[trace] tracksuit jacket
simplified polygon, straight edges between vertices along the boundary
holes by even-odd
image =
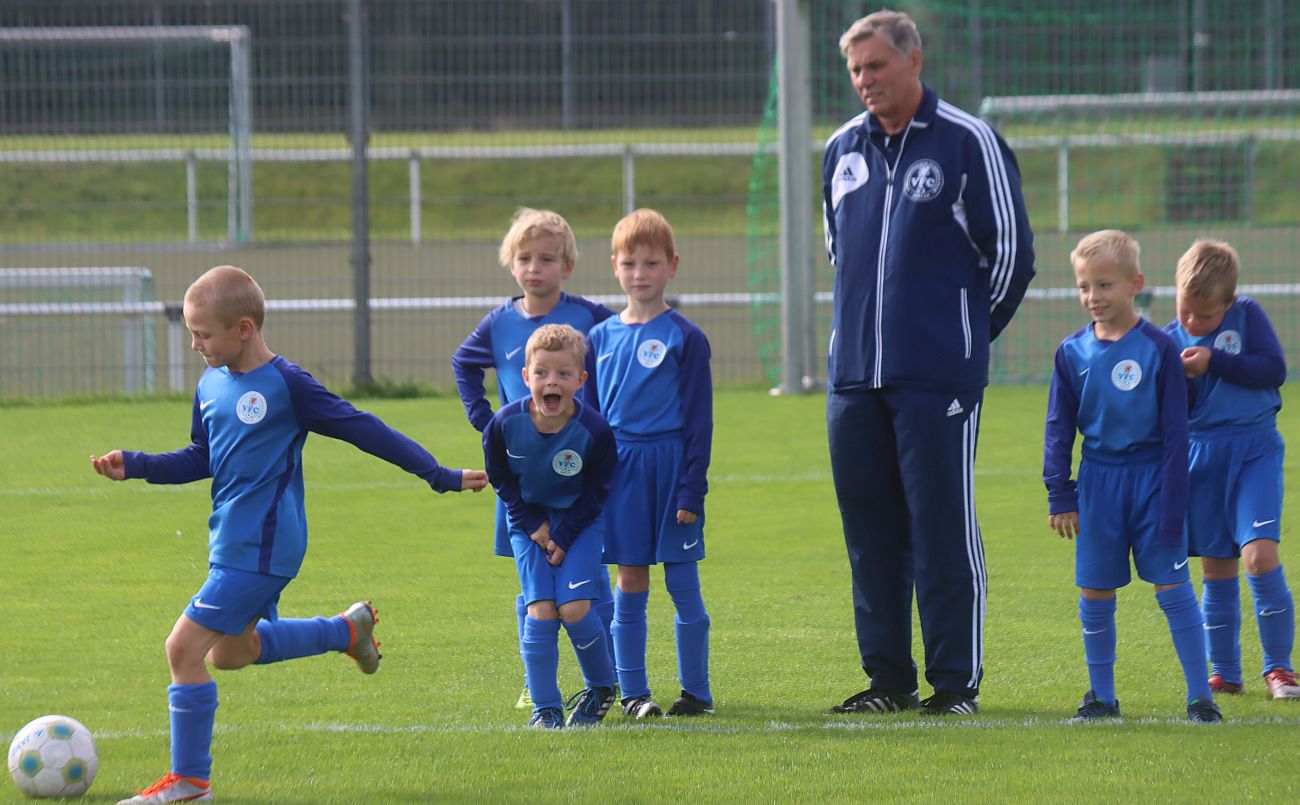
[[[850,120],[829,138],[822,161],[826,248],[836,268],[828,376],[831,391],[897,387],[937,391],[975,390],[988,384],[989,344],[1008,323],[1034,274],[1032,237],[1021,196],[1017,161],[1003,139],[983,121],[947,103],[927,86],[918,112],[906,129],[888,138],[867,111]]]

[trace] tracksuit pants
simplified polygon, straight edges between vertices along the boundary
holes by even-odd
[[[947,393],[891,388],[828,394],[828,431],[832,472],[851,570],[855,624],[863,668],[876,689],[908,693],[917,690],[917,666],[911,655],[912,592],[915,588],[925,653],[925,677],[933,688],[975,698],[981,681],[986,585],[983,548],[975,511],[973,471],[983,390]]]

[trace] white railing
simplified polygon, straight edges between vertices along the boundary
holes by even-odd
[[[638,143],[513,146],[368,147],[368,158],[377,161],[406,160],[408,168],[409,241],[416,244],[424,241],[421,180],[424,161],[475,159],[520,160],[557,158],[606,157],[622,159],[622,204],[628,213],[636,208],[636,158],[647,156],[752,156],[760,150],[756,143]],[[1242,130],[1147,133],[1052,135],[1009,138],[1008,143],[1016,151],[1056,150],[1057,231],[1068,232],[1070,209],[1070,151],[1083,148],[1114,148],[1137,145],[1174,146],[1205,145],[1238,145],[1246,148],[1248,182],[1254,176],[1253,163],[1260,142],[1300,142],[1300,128],[1261,128]],[[164,149],[0,151],[0,164],[65,163],[184,162],[186,181],[187,238],[191,243],[199,240],[199,205],[196,181],[197,162],[229,162],[232,153],[226,148],[198,148],[194,149]],[[352,158],[349,148],[256,148],[249,151],[251,162],[346,162]],[[820,153],[825,143],[819,139],[810,146],[811,153]],[[254,201],[251,197],[240,202],[247,205],[249,222]],[[763,149],[775,154],[774,144]]]

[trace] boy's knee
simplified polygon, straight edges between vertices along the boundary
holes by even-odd
[[[617,574],[617,585],[619,590],[628,593],[640,593],[649,591],[649,566],[626,566],[620,565]]]
[[[581,620],[587,615],[591,607],[591,601],[584,598],[559,605],[558,610],[558,614],[561,620],[570,624]]]
[[[527,605],[527,612],[528,616],[538,620],[555,620],[559,616],[554,601],[549,600],[533,601]]]
[[[1270,572],[1280,565],[1280,560],[1277,543],[1267,539],[1257,539],[1243,546],[1241,559],[1246,572],[1253,577]]]

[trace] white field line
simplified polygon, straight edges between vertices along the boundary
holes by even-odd
[[[657,724],[607,722],[592,730],[642,734],[648,731],[670,731],[684,733],[729,735],[762,735],[792,733],[896,732],[914,730],[992,730],[1053,728],[1121,730],[1128,726],[1181,726],[1190,729],[1206,729],[1181,717],[1159,718],[1152,717],[1134,718],[1090,724],[1069,724],[1064,717],[1011,719],[929,717],[908,719],[858,717],[847,715],[816,723],[767,722],[759,725],[727,724],[716,721],[684,723],[666,719]],[[220,735],[325,734],[413,735],[510,734],[535,732],[522,723],[515,725],[471,724],[419,724],[397,725],[333,722],[285,723],[255,722],[247,724],[216,724],[215,733]],[[1300,718],[1271,717],[1228,718],[1214,730],[1255,727],[1262,725],[1298,725]],[[167,738],[171,734],[166,729],[146,730],[96,731],[96,741]],[[0,741],[7,742],[14,736],[0,732]],[[561,734],[585,733],[587,729],[575,729]]]

